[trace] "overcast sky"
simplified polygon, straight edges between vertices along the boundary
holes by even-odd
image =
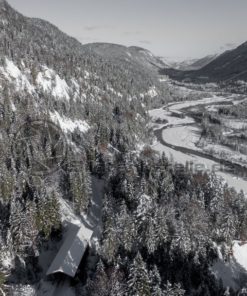
[[[63,31],[77,38],[83,43],[100,42],[109,42],[127,45],[137,45],[149,49],[158,56],[186,58],[192,57],[201,57],[218,51],[223,47],[230,47],[234,44],[238,45],[247,40],[247,0],[8,0],[11,5],[24,15],[42,18],[51,22],[57,26]]]

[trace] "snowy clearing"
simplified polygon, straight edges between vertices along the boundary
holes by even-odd
[[[33,92],[35,88],[34,87],[29,81],[26,74],[22,72],[21,71],[13,62],[6,58],[5,59],[5,67],[0,67],[0,71],[9,82],[14,84],[17,90],[27,90],[30,94],[33,93]]]

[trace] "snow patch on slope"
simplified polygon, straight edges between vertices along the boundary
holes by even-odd
[[[5,69],[8,75],[16,79],[20,76],[21,76],[21,72],[17,66],[16,65],[15,66],[13,62],[7,59],[6,60],[6,65]]]
[[[147,95],[148,95],[152,98],[156,97],[158,94],[156,90],[156,88],[157,87],[153,86],[148,90]]]
[[[73,120],[64,116],[62,116],[56,111],[52,112],[50,112],[50,116],[52,121],[57,124],[59,124],[62,130],[66,132],[72,132],[76,129],[78,128],[80,131],[84,133],[88,131],[90,127],[86,121],[78,120]]]
[[[29,81],[26,75],[20,71],[20,70],[13,62],[6,58],[5,61],[5,65],[4,67],[0,67],[0,71],[7,80],[14,83],[17,90],[22,90],[26,89],[29,93],[33,93],[34,89],[34,88]]]
[[[44,72],[39,72],[36,79],[36,83],[46,92],[51,90],[52,86],[52,81],[51,81],[53,73],[54,72],[50,69],[46,68],[45,70],[44,68]]]
[[[13,83],[17,91],[21,91],[26,90],[31,94],[33,94],[37,88],[41,88],[45,92],[49,93],[56,98],[70,100],[69,91],[69,87],[66,81],[59,76],[55,71],[45,66],[42,67],[42,71],[38,73],[35,79],[36,86],[29,81],[28,77],[30,78],[31,71],[28,69],[21,71],[17,65],[7,58],[5,60],[5,66],[0,67],[0,74],[2,73],[3,77],[9,81],[7,82]],[[72,82],[76,88],[76,92],[78,92],[79,85]],[[22,63],[22,67],[25,67],[24,63]]]
[[[59,75],[55,73],[55,71],[46,67],[43,67],[43,71],[38,73],[36,80],[36,83],[46,92],[51,92],[51,94],[55,97],[60,98],[64,98],[69,101],[70,99],[68,92],[69,88],[69,87],[66,81],[59,76]]]
[[[238,241],[235,241],[233,247],[233,255],[237,262],[247,271],[247,243],[242,243]]]
[[[56,98],[70,100],[69,92],[70,88],[66,81],[62,78],[53,70],[45,66],[43,66],[41,71],[36,75],[34,84],[30,82],[30,78],[32,74],[30,69],[26,68],[23,62],[21,64],[22,70],[13,62],[7,58],[5,58],[5,65],[0,68],[0,74],[9,82],[13,84],[17,91],[22,91],[27,90],[32,95],[38,88],[50,94]],[[71,83],[74,87],[74,91],[75,95],[79,95],[79,86],[75,79],[71,79]]]
[[[55,85],[52,91],[53,96],[56,97],[63,97],[67,99],[69,101],[70,98],[68,94],[68,86],[65,80],[60,78],[57,74],[55,77]]]
[[[9,250],[1,248],[0,259],[0,260],[2,267],[6,269],[7,270],[9,270],[14,267],[14,258]]]
[[[240,288],[242,284],[242,281],[247,279],[247,244],[239,241],[234,241],[232,248],[232,256],[226,261],[223,257],[219,246],[217,247],[218,255],[219,259],[215,262],[211,269],[216,278],[221,279],[225,287],[231,287],[236,290]]]

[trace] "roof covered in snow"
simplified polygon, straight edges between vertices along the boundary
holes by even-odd
[[[92,235],[93,231],[88,229],[82,225],[79,226],[71,223],[67,232],[68,234],[62,246],[59,251],[48,270],[46,274],[49,275],[60,272],[65,274],[71,277],[74,277],[83,256],[85,252]]]

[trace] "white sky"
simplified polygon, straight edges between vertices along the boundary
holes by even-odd
[[[227,48],[233,44],[238,45],[246,41],[247,37],[246,31],[247,25],[247,0],[8,0],[9,3],[20,12],[26,15],[45,19],[51,22],[57,26],[63,31],[79,39],[82,43],[99,42],[109,42],[127,45],[137,45],[149,49],[155,54],[160,56],[184,58],[193,57],[202,57],[219,51],[221,47]]]

